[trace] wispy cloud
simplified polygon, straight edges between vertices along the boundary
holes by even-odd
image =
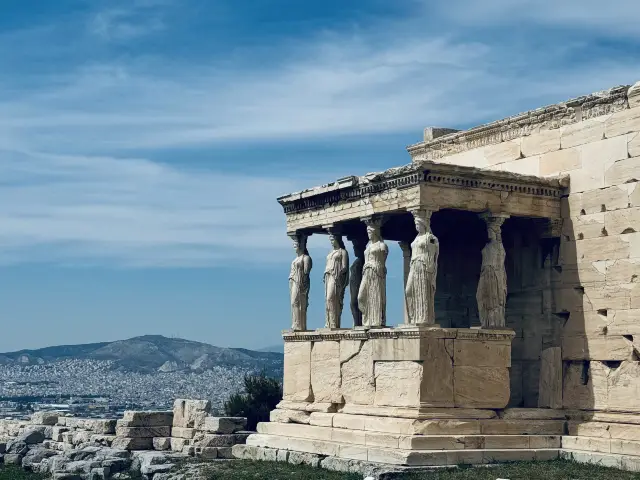
[[[204,266],[223,263],[259,263],[282,260],[282,253],[289,248],[282,221],[274,221],[282,212],[274,199],[279,195],[294,188],[295,182],[285,178],[264,178],[207,171],[180,170],[141,159],[125,158],[60,156],[30,152],[0,152],[0,223],[3,227],[0,231],[0,261],[7,263],[30,261],[49,261],[78,264],[109,261],[112,265],[131,266]]]
[[[522,12],[505,0],[491,0],[480,5],[466,0],[455,0],[437,17],[450,23],[432,31],[422,23],[435,20],[417,7],[415,16],[400,22],[382,22],[342,31],[322,31],[294,42],[289,39],[257,50],[237,50],[232,57],[191,58],[165,57],[161,52],[106,56],[85,61],[68,59],[66,67],[40,76],[25,73],[28,89],[19,75],[0,78],[0,223],[1,261],[99,262],[125,266],[208,265],[231,261],[269,262],[289,249],[276,196],[303,186],[278,170],[269,178],[223,173],[213,163],[207,170],[191,171],[175,163],[169,166],[153,162],[153,151],[225,143],[279,141],[415,131],[417,140],[424,125],[462,127],[640,78],[640,67],[626,55],[589,55],[592,43],[576,41],[554,43],[553,38],[536,39],[547,48],[533,48],[526,35],[514,41],[461,35],[464,25],[474,18],[477,24],[507,24],[509,18],[522,18]],[[139,0],[129,5],[116,4],[91,16],[92,33],[108,40],[126,41],[161,30],[168,20],[156,2]],[[618,21],[629,22],[616,2],[614,19],[610,7],[603,20],[594,1],[578,13],[543,0],[556,15],[537,13],[526,21],[589,31],[595,24],[602,33]],[[38,30],[38,42],[23,42],[34,47],[59,30]],[[334,179],[315,167],[313,183]],[[0,43],[0,56],[17,57]],[[524,12],[531,2],[515,1]],[[451,33],[433,33],[449,25]],[[626,13],[638,11],[631,4]]]
[[[166,13],[165,9],[169,6],[168,0],[131,0],[124,2],[111,2],[105,7],[93,13],[88,20],[87,25],[89,32],[105,40],[112,41],[126,41],[156,33],[164,29],[166,25],[164,18]]]

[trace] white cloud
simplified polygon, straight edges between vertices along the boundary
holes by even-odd
[[[130,0],[126,2],[110,2],[109,6],[92,14],[87,25],[89,32],[105,40],[118,42],[127,41],[159,32],[165,28],[164,9],[167,5],[166,1]]]
[[[284,231],[284,218],[275,198],[280,194],[333,179],[316,166],[308,166],[315,179],[293,181],[276,170],[271,178],[219,173],[213,160],[206,171],[189,171],[177,161],[169,165],[154,163],[148,151],[172,147],[178,159],[184,155],[180,148],[230,142],[258,142],[414,131],[417,141],[424,126],[464,127],[640,78],[640,66],[626,58],[588,56],[590,42],[563,43],[538,51],[520,38],[519,42],[436,34],[421,26],[427,17],[418,17],[401,22],[385,22],[346,32],[323,32],[304,40],[274,44],[257,52],[238,50],[232,58],[197,58],[189,61],[142,54],[83,62],[68,60],[66,67],[44,74],[0,78],[0,217],[0,262],[49,261],[78,264],[99,262],[125,266],[204,265],[243,261],[261,263],[283,259],[289,247]],[[96,15],[93,31],[106,39],[128,40],[164,27],[165,17],[140,15],[158,3],[139,0],[127,11],[121,3]],[[456,0],[440,15],[450,20],[452,33],[471,19],[488,24],[523,18],[528,3],[497,0],[483,3]],[[582,28],[614,26],[615,19],[628,24],[620,3],[600,18],[595,1],[579,12],[542,0],[547,7],[526,20]],[[29,42],[26,32],[23,44],[40,50],[49,30],[37,30],[38,41]],[[15,52],[10,52],[0,34],[0,58],[16,59]],[[399,144],[397,164],[409,160]],[[57,56],[71,55],[63,48]]]
[[[115,266],[206,266],[223,263],[261,263],[282,261],[290,243],[285,234],[281,209],[274,198],[295,188],[295,182],[284,178],[263,178],[206,171],[186,171],[136,158],[80,157],[45,155],[32,152],[17,153],[3,151],[0,166],[0,243],[2,247],[1,262],[50,261],[72,264],[107,262]]]

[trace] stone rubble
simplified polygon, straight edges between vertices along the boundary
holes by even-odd
[[[213,417],[210,413],[211,407],[209,401],[180,399],[174,402],[174,412],[158,411],[126,411],[122,419],[87,419],[63,416],[55,412],[36,412],[29,421],[19,420],[0,420],[0,463],[19,465],[26,470],[48,475],[55,480],[84,480],[115,479],[124,480],[141,476],[146,480],[165,480],[198,479],[197,471],[203,463],[184,463],[191,458],[204,462],[214,459],[231,459],[233,445],[245,442],[250,433],[241,431],[246,427],[246,418]]]

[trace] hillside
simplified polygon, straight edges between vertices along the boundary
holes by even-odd
[[[222,348],[199,342],[156,335],[147,335],[119,341],[78,345],[56,346],[33,350],[24,350],[0,354],[0,364],[18,363],[24,365],[42,364],[71,359],[86,360],[104,360],[113,361],[114,369],[126,371],[146,372],[203,371],[215,366],[235,366],[258,370],[265,369],[271,373],[277,373],[282,371],[283,357],[282,353],[253,351],[239,348]]]

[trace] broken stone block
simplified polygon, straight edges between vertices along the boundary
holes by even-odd
[[[182,452],[184,448],[191,445],[192,441],[192,440],[188,439],[172,437],[171,440],[171,450],[174,452]]]
[[[56,412],[46,412],[40,411],[42,412],[35,412],[31,417],[31,423],[37,425],[41,425],[54,426],[58,422],[58,418],[60,414]]]
[[[112,443],[112,448],[117,449],[132,451],[139,450],[153,450],[153,438],[134,438],[116,437]]]
[[[210,434],[198,435],[194,440],[193,445],[197,447],[231,447],[236,444],[241,444],[245,443],[249,433],[237,434]]]
[[[312,413],[298,410],[293,410],[275,409],[270,412],[270,421],[278,423],[292,423],[309,424],[311,414]]]
[[[607,408],[608,400],[608,390],[607,381],[610,369],[604,363],[597,361],[577,361],[575,362],[565,362],[563,388],[563,404],[564,408],[569,408],[589,410],[598,410]]]
[[[129,427],[117,426],[116,430],[116,434],[118,437],[141,438],[168,437],[172,435],[172,428],[168,426],[156,427]]]
[[[125,411],[122,420],[118,422],[121,426],[136,427],[146,427],[169,426],[173,426],[173,412],[159,411]]]
[[[203,430],[209,433],[230,434],[243,430],[246,426],[246,418],[242,417],[207,417],[204,423]]]
[[[608,376],[608,409],[624,411],[635,412],[640,412],[640,405],[638,401],[640,397],[640,362],[634,361],[624,361],[616,368],[612,367]]]
[[[174,401],[173,416],[173,427],[190,428],[197,428],[201,427],[211,408],[211,403],[207,400],[196,400],[178,399]]]
[[[158,437],[153,439],[153,446],[154,450],[161,451],[166,451],[171,449],[171,438],[169,437]]]
[[[193,428],[173,427],[170,432],[170,436],[177,438],[192,439],[195,435],[198,430]]]

